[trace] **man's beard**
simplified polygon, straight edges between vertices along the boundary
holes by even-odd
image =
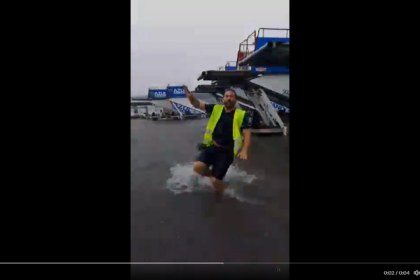
[[[228,102],[230,101],[226,101],[225,103],[224,101],[224,106],[229,109],[231,109],[235,107],[235,102],[232,101]]]

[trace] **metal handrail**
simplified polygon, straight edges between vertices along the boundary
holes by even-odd
[[[239,55],[240,53],[244,53],[244,58],[246,57],[255,50],[256,42],[257,38],[255,29],[248,37],[239,44],[239,49],[236,63],[237,67],[239,63]],[[251,49],[250,51],[250,47],[253,47],[252,51]],[[250,42],[250,39],[252,39],[254,40]]]
[[[286,31],[286,38],[289,38],[290,29],[274,28],[259,28],[258,31],[254,31],[244,40],[239,44],[239,51],[238,51],[236,64],[238,67],[239,61],[239,54],[242,53],[244,54],[243,59],[245,58],[255,51],[256,44],[259,37],[264,38],[265,32],[263,31],[267,30]],[[250,39],[254,40],[250,42]]]
[[[265,37],[264,31],[266,30],[270,30],[274,31],[272,30],[281,31],[286,31],[286,37],[284,38],[289,38],[290,29],[274,28],[260,28],[258,29],[257,38],[261,37]],[[261,34],[263,36],[260,36],[260,32]]]
[[[226,67],[236,67],[236,61],[227,61],[225,65],[223,66],[221,66],[217,69],[220,70],[226,70]]]

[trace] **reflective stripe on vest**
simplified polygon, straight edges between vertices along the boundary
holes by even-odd
[[[243,143],[243,138],[240,131],[245,114],[245,110],[236,109],[235,111],[233,125],[234,152],[235,157],[242,147]],[[205,131],[203,144],[209,146],[213,144],[212,134],[219,120],[224,109],[224,105],[215,105]]]

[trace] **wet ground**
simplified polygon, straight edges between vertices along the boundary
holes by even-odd
[[[236,160],[236,179],[240,180],[242,175],[255,178],[252,182],[244,183],[238,189],[239,196],[225,197],[222,202],[216,203],[212,194],[208,192],[195,192],[176,194],[168,189],[168,180],[187,170],[197,154],[196,143],[201,142],[207,120],[173,121],[153,121],[137,119],[131,121],[131,262],[289,262],[289,149],[288,138],[279,136],[253,136],[248,161]],[[244,201],[257,201],[250,203]]]

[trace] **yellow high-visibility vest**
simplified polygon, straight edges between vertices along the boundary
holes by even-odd
[[[242,147],[243,143],[243,137],[240,130],[245,115],[245,111],[236,108],[234,116],[233,127],[234,152],[235,157]],[[224,105],[215,105],[208,123],[207,125],[203,143],[204,145],[209,146],[213,144],[213,139],[212,135],[224,109]]]

